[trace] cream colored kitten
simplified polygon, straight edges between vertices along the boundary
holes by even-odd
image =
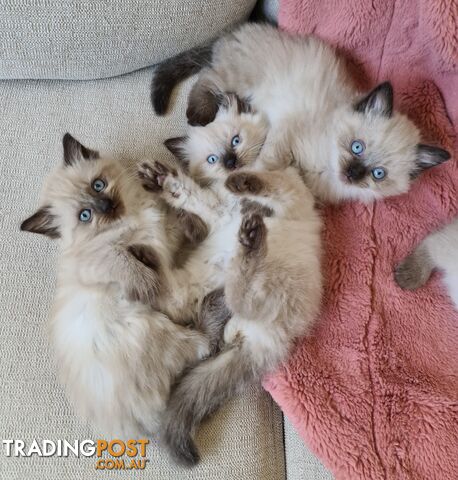
[[[438,269],[444,272],[444,281],[451,298],[458,310],[458,219],[451,223],[451,224],[440,230],[427,236],[411,254],[398,266],[395,276],[398,284],[404,289],[413,290],[419,288],[427,282],[433,270]]]
[[[50,324],[51,335],[60,376],[70,399],[79,413],[105,434],[128,437],[156,432],[168,398],[171,383],[183,369],[208,355],[210,348],[208,339],[202,334],[174,323],[166,316],[153,308],[170,287],[168,273],[172,262],[170,245],[171,239],[166,234],[163,215],[149,195],[144,192],[136,180],[117,161],[100,157],[98,153],[87,149],[66,133],[63,140],[64,163],[48,178],[43,190],[40,209],[22,224],[21,229],[60,239],[61,250],[58,267],[57,289]]]
[[[189,263],[183,267],[184,276],[204,291],[195,290],[194,297],[203,296],[208,289],[225,284],[226,305],[232,314],[225,327],[223,349],[218,355],[201,363],[184,375],[172,392],[163,427],[163,440],[177,461],[189,466],[197,463],[199,456],[191,436],[202,420],[237,393],[275,369],[287,358],[296,339],[307,333],[318,312],[321,296],[320,245],[320,219],[314,208],[314,198],[294,168],[268,172],[252,171],[268,128],[260,115],[242,112],[242,102],[230,95],[213,122],[204,127],[190,127],[187,137],[170,140],[165,143],[185,164],[190,174],[198,178],[202,186],[180,172],[172,172],[161,165],[145,166],[142,171],[143,176],[161,185],[163,197],[174,206],[201,215],[208,222],[209,234]]]
[[[270,124],[269,136],[262,154],[265,164],[276,169],[279,158],[288,160],[292,156],[302,171],[307,185],[319,200],[336,202],[351,199],[369,201],[406,192],[415,176],[425,169],[441,163],[450,157],[448,152],[439,148],[421,144],[419,131],[407,117],[393,110],[393,92],[390,83],[384,83],[363,96],[351,82],[345,65],[334,50],[318,39],[296,37],[267,25],[249,23],[217,40],[213,45],[193,50],[166,61],[155,72],[152,89],[152,101],[157,114],[165,113],[173,87],[183,79],[203,68],[190,94],[187,115],[190,123],[204,125],[213,119],[217,110],[219,92],[231,91],[248,100],[255,110],[265,114]]]
[[[164,301],[162,308],[176,316],[194,317],[200,309],[200,304],[205,295],[213,290],[222,288],[228,264],[234,253],[237,246],[237,234],[242,219],[240,199],[227,190],[224,184],[229,173],[240,168],[254,168],[269,128],[262,116],[246,111],[245,105],[234,94],[220,98],[222,103],[216,118],[213,122],[205,127],[189,127],[188,136],[166,140],[165,144],[176,156],[189,175],[180,170],[176,171],[159,162],[144,164],[140,170],[140,175],[147,190],[160,193],[161,198],[175,209],[184,210],[201,218],[206,222],[208,229],[207,238],[195,249],[183,268],[173,270],[171,297]]]

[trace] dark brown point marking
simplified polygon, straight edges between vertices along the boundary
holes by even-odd
[[[264,185],[261,179],[254,173],[249,173],[241,172],[232,174],[226,179],[225,185],[230,191],[236,194],[259,194],[263,189]]]
[[[243,218],[239,232],[239,242],[245,247],[248,252],[252,252],[260,250],[265,243],[267,235],[267,229],[262,216],[258,214],[252,214],[246,216]]]

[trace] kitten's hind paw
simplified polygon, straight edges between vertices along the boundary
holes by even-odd
[[[225,183],[226,188],[232,192],[236,194],[258,194],[262,191],[263,187],[263,182],[256,174],[252,173],[241,172],[230,174]]]
[[[259,250],[265,241],[267,233],[267,229],[262,216],[259,214],[254,214],[243,217],[239,233],[239,241],[249,251]]]
[[[395,270],[395,279],[397,283],[402,289],[409,290],[414,290],[425,284],[429,278],[432,270],[429,259],[423,252],[417,250],[402,261]]]

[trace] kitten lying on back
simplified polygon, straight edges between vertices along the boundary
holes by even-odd
[[[240,198],[235,196],[223,185],[229,173],[243,167],[254,168],[269,128],[261,115],[247,111],[246,105],[233,95],[221,97],[221,103],[216,119],[205,127],[190,127],[187,136],[167,140],[165,144],[176,156],[189,175],[181,171],[175,171],[158,162],[152,164],[146,163],[139,170],[145,189],[155,192],[173,208],[183,210],[204,220],[208,229],[207,237],[193,252],[188,261],[181,269],[174,269],[173,274],[171,296],[164,304],[163,309],[174,307],[173,315],[180,311],[182,316],[190,317],[199,310],[199,304],[206,294],[213,290],[223,287],[227,266],[237,247],[237,234],[242,219]]]
[[[406,192],[414,178],[423,170],[443,162],[450,157],[448,151],[420,143],[420,132],[407,117],[393,110],[393,92],[390,83],[383,83],[366,95],[361,95],[350,81],[348,73],[343,63],[329,46],[314,37],[296,37],[267,25],[249,23],[219,39],[211,46],[196,49],[166,61],[156,69],[152,87],[152,100],[156,113],[164,115],[174,86],[188,76],[202,70],[190,93],[187,114],[190,125],[205,125],[215,117],[218,101],[218,92],[231,91],[250,101],[255,110],[266,115],[270,125],[269,135],[262,156],[267,165],[276,168],[278,159],[289,159],[291,154],[302,171],[307,184],[319,200],[336,202],[351,199],[369,201]]]
[[[427,282],[433,270],[438,269],[444,272],[444,281],[450,296],[458,310],[458,219],[442,229],[427,236],[412,253],[400,264],[396,270],[395,277],[398,284],[404,289],[413,290],[419,288]]]
[[[225,285],[226,304],[232,315],[224,328],[224,344],[219,354],[199,364],[184,375],[173,390],[164,419],[163,440],[177,461],[190,467],[198,461],[199,455],[191,436],[201,421],[233,396],[275,369],[286,360],[296,339],[307,333],[318,311],[321,296],[320,247],[320,219],[314,208],[314,199],[294,168],[268,172],[247,170],[254,167],[267,130],[261,116],[243,112],[242,102],[230,95],[213,122],[204,127],[191,127],[186,137],[170,140],[165,143],[185,164],[190,174],[200,180],[201,186],[181,172],[172,171],[160,164],[146,165],[142,169],[145,185],[154,189],[155,182],[161,189],[161,196],[174,206],[204,216],[210,233],[188,264],[183,267],[184,277],[204,290],[194,292],[193,298],[204,295],[214,285]]]
[[[67,133],[63,138],[64,162],[48,179],[43,190],[41,208],[21,225],[21,229],[60,239],[61,252],[58,267],[57,289],[50,324],[60,377],[72,402],[80,414],[106,434],[128,437],[146,434],[156,431],[169,394],[170,385],[183,369],[208,355],[210,348],[209,341],[203,334],[173,323],[170,318],[152,308],[164,294],[171,262],[170,238],[166,236],[164,217],[155,204],[118,162],[100,157],[98,152],[86,149]]]

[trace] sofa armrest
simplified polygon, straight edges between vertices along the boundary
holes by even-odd
[[[247,18],[255,5],[255,0],[191,0],[93,0],[89,1],[71,0],[0,0],[0,78],[69,79],[92,79],[113,76],[133,71],[156,63],[179,52],[206,41]]]

